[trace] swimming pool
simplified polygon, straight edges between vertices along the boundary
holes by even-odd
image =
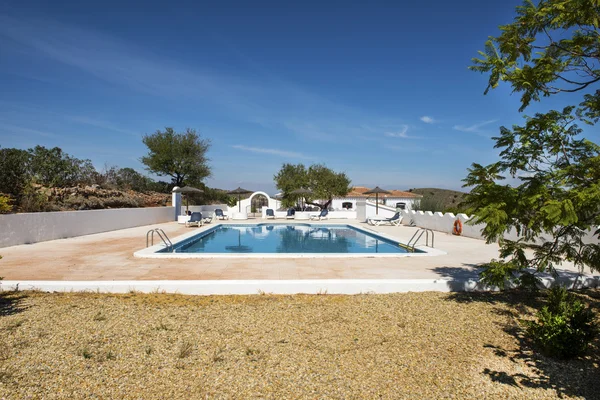
[[[349,225],[295,224],[261,223],[263,224],[229,224],[217,225],[197,234],[175,243],[172,249],[164,248],[154,253],[161,254],[183,253],[218,254],[329,254],[404,254],[413,252],[408,250],[400,243],[373,233]],[[416,249],[413,253],[424,253]]]

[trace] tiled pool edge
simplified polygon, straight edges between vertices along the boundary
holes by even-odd
[[[156,253],[166,247],[161,243],[137,251],[133,254],[135,258],[172,259],[191,259],[214,258],[234,258],[239,259],[254,258],[284,258],[288,259],[295,258],[387,258],[436,256],[448,254],[446,252],[438,249],[422,246],[416,246],[418,250],[423,251],[423,253]],[[207,225],[171,239],[172,243],[175,244],[186,240],[200,233],[218,228],[221,224]],[[399,243],[399,239],[388,234],[376,231],[359,225],[355,223],[343,222],[342,225],[348,225],[358,230],[379,236],[387,240]],[[277,221],[276,223],[283,225],[290,223],[290,221]],[[258,225],[266,223],[262,221],[255,224],[247,223],[249,225]]]
[[[14,280],[1,282],[1,290],[38,290],[46,292],[84,292],[117,293],[139,292],[144,293],[174,293],[190,295],[254,295],[263,293],[270,294],[366,294],[370,293],[377,294],[432,291],[443,292],[480,291],[490,291],[496,289],[480,285],[479,280],[467,279],[441,279],[331,279],[291,280],[178,280],[134,281],[130,280],[116,281],[24,281]],[[600,286],[600,276],[584,276],[578,280],[577,288],[595,288]],[[560,283],[572,288],[576,279],[571,277],[560,278]],[[551,287],[555,282],[555,278],[545,277],[540,280],[544,287]]]

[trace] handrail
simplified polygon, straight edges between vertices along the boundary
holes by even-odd
[[[161,229],[160,228],[156,228],[155,230],[156,232],[162,240],[165,245],[167,248],[167,250],[171,249],[172,250],[173,249],[173,245],[172,243],[165,232]]]
[[[150,247],[149,246],[149,237],[152,232],[151,239],[151,243],[150,245],[153,246],[153,237],[154,229],[152,229],[148,231],[146,235],[146,247]]]
[[[146,247],[148,247],[150,240],[150,245],[152,246],[155,244],[153,243],[154,233],[155,233],[160,237],[164,244],[168,251],[169,250],[173,250],[173,245],[171,241],[168,237],[166,233],[160,228],[156,228],[148,231],[146,235]]]
[[[416,231],[407,244],[407,247],[411,248],[411,243],[412,245],[412,251],[414,251],[417,243],[423,235],[425,232],[426,236],[426,241],[425,245],[428,246],[429,244],[429,234],[431,231],[431,245],[430,247],[434,248],[434,234],[433,230],[426,228],[421,228]]]

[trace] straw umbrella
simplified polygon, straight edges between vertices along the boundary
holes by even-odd
[[[200,189],[189,186],[185,186],[185,187],[173,189],[173,192],[180,193],[188,193],[188,195],[186,195],[186,214],[188,213],[189,209],[189,194],[192,193],[204,193],[204,191]]]
[[[387,191],[376,186],[375,188],[369,191],[363,193],[366,194],[375,194],[376,196],[376,215],[378,215],[378,195],[381,194],[391,194],[391,192]]]
[[[299,188],[290,192],[290,194],[294,194],[299,195],[303,198],[303,201],[302,206],[303,204],[302,210],[304,210],[304,197],[305,199],[306,195],[309,195],[313,193],[311,190],[303,188]]]
[[[236,194],[238,195],[238,199],[239,211],[241,214],[241,195],[244,194],[252,193],[252,191],[238,187],[238,188],[228,192],[228,194]]]

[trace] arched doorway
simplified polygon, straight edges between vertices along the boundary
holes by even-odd
[[[249,216],[252,217],[262,216],[262,207],[268,207],[269,201],[268,197],[261,193],[255,193],[251,198],[248,213]]]
[[[262,208],[272,208],[273,199],[271,199],[267,193],[260,191],[256,191],[247,199],[247,203],[245,205],[245,210],[249,217],[262,217]]]
[[[270,208],[276,211],[280,203],[275,199],[271,198],[267,193],[261,191],[257,191],[247,198],[245,199],[241,199],[240,204],[229,208],[229,211],[233,213],[234,219],[245,219],[249,217],[262,217],[261,209],[265,210]],[[241,209],[241,213],[238,213],[238,209]]]

